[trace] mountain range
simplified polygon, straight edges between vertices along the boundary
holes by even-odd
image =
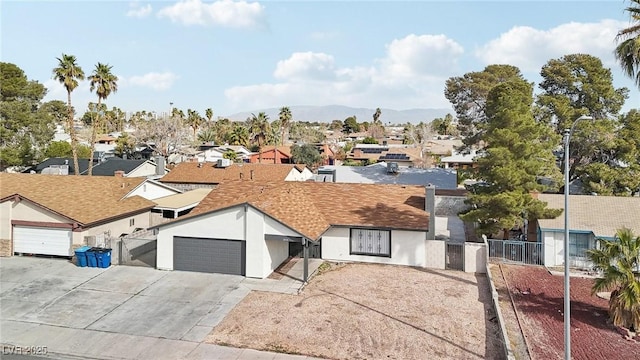
[[[351,116],[356,116],[357,122],[372,121],[376,109],[364,108],[359,108],[337,105],[329,105],[325,106],[289,106],[294,121],[324,122],[329,123],[335,120],[343,120]],[[429,122],[436,118],[441,118],[450,113],[454,115],[453,109],[416,109],[398,110],[381,108],[381,113],[380,120],[385,124],[403,124],[408,122],[416,124],[422,121]],[[266,113],[271,121],[278,119],[280,108],[270,108],[251,111],[241,112],[225,116],[231,120],[240,121],[246,120],[249,117],[260,112]]]

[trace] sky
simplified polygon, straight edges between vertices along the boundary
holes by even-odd
[[[198,110],[203,116],[206,108],[214,109],[214,118],[239,112],[286,106],[331,105],[402,110],[418,108],[452,108],[444,96],[445,83],[448,78],[483,69],[490,64],[509,64],[519,67],[526,79],[537,84],[541,81],[539,74],[544,63],[571,53],[586,53],[599,57],[606,68],[611,68],[615,87],[629,87],[630,96],[622,110],[640,107],[640,90],[622,73],[613,55],[616,31],[630,25],[625,0],[575,1],[237,1],[230,0],[131,1],[24,1],[4,0],[1,4],[0,60],[18,65],[30,79],[43,83],[49,89],[45,100],[66,100],[66,90],[52,78],[52,70],[63,53],[74,55],[88,76],[98,62],[108,63],[119,78],[118,91],[107,98],[106,103],[129,112],[143,110],[164,113],[172,107]],[[80,114],[89,102],[98,100],[89,90],[89,82],[84,80],[72,94],[72,102]]]

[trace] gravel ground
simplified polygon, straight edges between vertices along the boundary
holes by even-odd
[[[260,292],[251,292],[212,332],[206,341],[210,343],[337,359],[423,359],[444,358],[467,359],[501,359],[503,353],[499,340],[498,330],[490,299],[489,286],[485,275],[450,271],[370,264],[335,265],[315,276],[300,295],[290,295]]]
[[[500,264],[500,266],[513,300],[532,359],[563,359],[564,344],[563,291],[564,293],[563,276],[552,276],[544,267],[511,265]],[[573,359],[640,359],[640,343],[624,340],[623,336],[608,320],[608,302],[590,293],[593,279],[587,278],[571,277],[570,283],[571,297],[571,354]]]

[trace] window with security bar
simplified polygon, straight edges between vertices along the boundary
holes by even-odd
[[[350,232],[350,255],[367,255],[391,257],[391,231],[389,230],[363,229],[357,228],[352,228]]]

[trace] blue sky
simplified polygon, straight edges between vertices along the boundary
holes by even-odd
[[[215,117],[273,107],[303,105],[339,105],[400,110],[414,108],[451,108],[443,93],[446,79],[472,71],[480,71],[488,64],[505,63],[518,66],[529,81],[538,83],[540,69],[548,60],[572,53],[586,53],[599,57],[612,71],[615,85],[628,87],[631,91],[624,110],[640,107],[640,91],[619,69],[612,54],[616,31],[630,24],[624,0],[590,1],[373,1],[203,1],[199,0],[165,1],[9,1],[1,4],[1,61],[16,63],[30,78],[44,83],[50,91],[46,99],[66,100],[65,90],[51,78],[51,70],[62,53],[75,55],[87,75],[98,62],[109,63],[120,79],[118,92],[107,98],[108,107],[117,106],[126,111],[142,110],[164,112],[169,110],[170,104],[184,110],[191,108],[203,114],[206,108],[213,108]],[[95,99],[86,80],[73,94],[72,101],[80,113]]]

